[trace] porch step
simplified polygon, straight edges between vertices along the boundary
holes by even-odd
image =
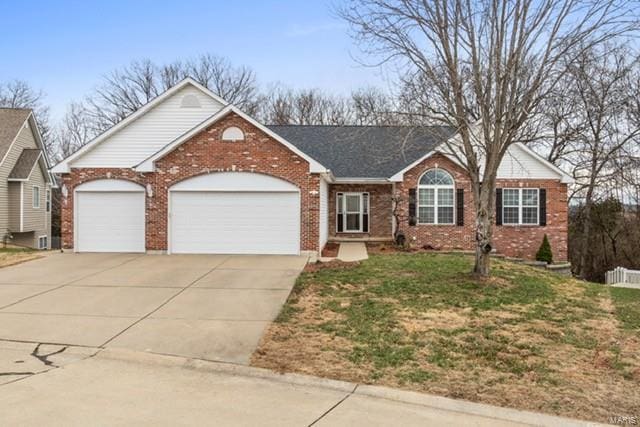
[[[361,242],[365,243],[369,242],[374,243],[393,243],[393,239],[384,237],[332,237],[328,239],[328,242],[334,243],[353,242]]]

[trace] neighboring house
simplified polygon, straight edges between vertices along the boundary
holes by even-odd
[[[51,194],[52,180],[48,171],[49,167],[45,150],[32,110],[0,108],[0,241],[7,240],[17,245],[49,250],[51,238]]]
[[[290,254],[321,251],[328,240],[346,239],[391,241],[397,228],[415,245],[446,249],[472,249],[474,245],[474,215],[469,180],[463,169],[442,150],[442,143],[455,136],[453,130],[443,127],[414,128],[365,126],[265,126],[228,103],[188,78],[161,95],[57,165],[52,171],[62,175],[62,247],[79,251],[106,251],[191,253]],[[500,167],[497,194],[498,214],[494,243],[497,252],[531,259],[547,233],[557,260],[567,259],[567,184],[572,182],[567,175],[522,145],[514,145]]]

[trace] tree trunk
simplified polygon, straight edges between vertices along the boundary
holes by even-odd
[[[584,280],[588,276],[587,271],[587,265],[590,258],[592,258],[592,249],[589,245],[590,242],[591,226],[592,217],[591,219],[593,193],[592,188],[589,188],[587,192],[583,214],[583,220],[580,260],[578,268],[578,276]]]
[[[490,253],[492,249],[491,240],[492,242],[492,214],[491,216],[493,197],[493,192],[486,189],[481,189],[479,199],[476,204],[477,213],[476,218],[476,242],[474,274],[482,277],[486,277],[490,275]]]

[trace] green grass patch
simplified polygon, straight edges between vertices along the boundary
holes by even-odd
[[[616,309],[616,316],[617,318],[625,329],[634,331],[640,336],[640,289],[620,288],[610,288],[611,297]]]

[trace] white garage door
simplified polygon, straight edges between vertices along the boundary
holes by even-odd
[[[172,187],[170,194],[170,249],[172,253],[268,254],[298,254],[300,249],[300,195],[296,187],[289,183],[264,175],[250,173],[218,173],[195,178]]]
[[[93,181],[78,187],[75,194],[76,232],[76,242],[75,247],[77,252],[145,252],[145,194],[143,188],[135,184],[124,181],[109,180]]]

